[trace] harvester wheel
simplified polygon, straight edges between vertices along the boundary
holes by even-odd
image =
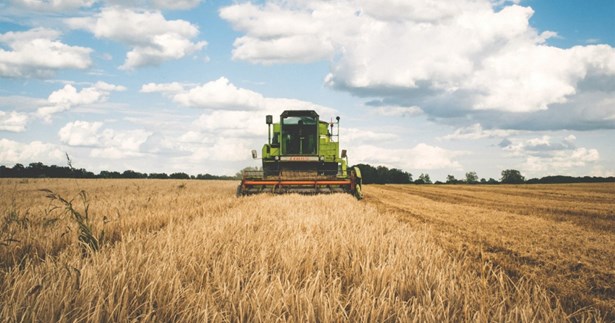
[[[236,196],[239,197],[243,196],[242,185],[238,185],[238,186],[236,190]]]
[[[355,194],[354,194],[357,199],[357,200],[361,200],[363,197],[361,190],[361,184],[357,184],[359,185],[356,185],[355,190]]]

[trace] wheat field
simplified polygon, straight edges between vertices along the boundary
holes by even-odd
[[[613,304],[613,218],[614,185],[543,187],[490,187],[487,191],[476,187],[366,186],[366,199],[360,202],[347,195],[303,196],[297,195],[234,197],[236,181],[135,180],[0,179],[0,320],[4,322],[41,321],[81,321],[300,322],[376,322],[609,321]],[[597,296],[585,291],[587,284],[604,288]],[[572,286],[557,281],[578,279]]]

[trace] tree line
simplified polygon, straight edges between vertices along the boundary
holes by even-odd
[[[122,172],[102,170],[97,174],[82,168],[75,168],[71,165],[67,166],[58,166],[54,165],[48,166],[39,162],[35,162],[25,166],[21,164],[16,164],[12,167],[0,166],[0,178],[115,178],[136,179],[140,178],[145,179],[187,179],[210,180],[220,180],[236,179],[236,177],[230,176],[220,176],[208,174],[189,175],[183,172],[177,172],[169,174],[163,173],[143,173],[131,170],[126,170]]]
[[[466,173],[464,178],[457,179],[452,175],[448,175],[445,182],[436,181],[435,183],[431,181],[429,174],[421,173],[417,179],[413,180],[412,174],[399,169],[394,168],[390,169],[384,166],[372,166],[368,164],[358,164],[357,166],[361,171],[363,183],[367,184],[445,184],[538,184],[561,183],[581,183],[604,182],[615,182],[615,177],[589,177],[591,176],[576,177],[560,175],[552,176],[547,176],[540,178],[534,178],[527,180],[518,170],[512,169],[502,170],[500,179],[488,178],[490,179],[480,178],[474,170]]]
[[[512,169],[502,170],[500,180],[480,178],[474,170],[466,173],[464,178],[458,179],[452,175],[448,175],[445,182],[437,181],[433,183],[428,173],[421,173],[415,180],[411,173],[395,168],[390,169],[384,166],[374,166],[367,164],[358,164],[357,167],[361,170],[363,183],[367,184],[501,184],[533,184],[568,183],[615,182],[615,177],[592,177],[588,176],[578,177],[559,175],[526,180],[524,176],[517,170]],[[31,163],[27,166],[16,164],[12,167],[0,165],[0,178],[97,178],[156,179],[186,179],[209,180],[236,180],[241,178],[241,171],[234,176],[222,176],[207,174],[190,175],[183,172],[177,172],[169,174],[163,173],[143,173],[131,170],[126,170],[122,172],[102,170],[97,174],[82,168],[73,168],[69,160],[69,166],[58,166],[54,165],[48,166],[40,162]]]

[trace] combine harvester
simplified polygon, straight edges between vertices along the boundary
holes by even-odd
[[[339,117],[333,122],[320,121],[317,112],[310,110],[289,110],[281,114],[279,123],[274,123],[271,115],[266,115],[266,122],[268,126],[268,142],[262,147],[262,170],[256,171],[243,171],[241,184],[237,187],[237,195],[241,196],[261,193],[273,193],[278,194],[289,193],[312,194],[337,193],[348,193],[353,195],[358,199],[362,199],[361,186],[361,174],[358,167],[349,168],[346,151],[342,149],[340,158],[339,151]],[[257,159],[257,152],[253,149],[252,158]],[[337,134],[333,135],[334,125],[337,125]]]

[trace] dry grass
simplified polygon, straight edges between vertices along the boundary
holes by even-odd
[[[487,255],[477,257],[469,252],[453,252],[434,235],[434,226],[400,222],[398,211],[388,211],[375,201],[360,202],[347,195],[313,196],[270,196],[234,197],[235,182],[127,180],[35,180],[1,180],[0,217],[4,220],[0,249],[0,321],[121,321],[144,320],[169,321],[406,321],[418,322],[465,321],[532,321],[601,320],[593,311],[566,313],[553,296],[531,280],[510,276],[494,266]],[[89,195],[89,219],[94,235],[105,232],[99,252],[84,253],[78,237],[78,225],[60,209],[52,210],[51,202],[39,189],[51,190],[68,200],[84,189]],[[374,188],[372,196],[386,197]]]
[[[472,186],[454,185],[432,186],[370,186],[365,190],[368,202],[379,207],[381,212],[396,214],[401,221],[417,224],[428,224],[434,238],[452,252],[461,252],[491,260],[513,278],[522,277],[530,278],[557,295],[566,310],[570,312],[587,307],[599,309],[608,322],[615,319],[615,183],[604,184],[540,185],[516,186]]]

